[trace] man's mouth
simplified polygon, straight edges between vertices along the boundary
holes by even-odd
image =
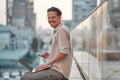
[[[50,22],[51,25],[55,24],[53,23],[55,22]]]

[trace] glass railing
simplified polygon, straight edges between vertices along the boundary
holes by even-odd
[[[79,23],[72,31],[72,37],[74,52],[82,56],[77,59],[79,63],[83,73],[84,73],[87,80],[120,80],[119,74],[120,74],[120,36],[120,9],[119,5],[117,6],[114,4],[110,4],[116,1],[118,0],[108,0],[110,1],[105,0],[96,8],[91,12],[89,16],[88,16]],[[118,2],[120,2],[119,0]]]

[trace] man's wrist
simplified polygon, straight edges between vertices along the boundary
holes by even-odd
[[[49,66],[52,65],[50,62],[45,63]]]

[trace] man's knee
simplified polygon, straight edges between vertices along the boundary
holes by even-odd
[[[20,80],[31,80],[29,78],[30,76],[30,72],[28,72],[24,73],[21,77]]]
[[[22,80],[27,80],[29,79],[25,79],[27,78],[23,76],[19,79]]]

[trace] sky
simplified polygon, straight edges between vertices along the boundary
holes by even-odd
[[[62,19],[65,20],[72,20],[72,0],[33,0],[34,2],[34,12],[36,15],[36,29],[41,28],[42,29],[51,28],[49,24],[48,25],[47,16],[47,9],[52,6],[59,7],[57,8],[61,9],[61,10],[63,14],[62,15]],[[6,9],[4,8],[6,5],[5,6],[6,0],[0,0],[0,23],[5,24],[6,24]]]
[[[6,0],[0,0],[0,24],[4,24],[5,26],[6,22],[6,9],[3,7],[6,7],[5,2],[6,4]]]
[[[65,20],[72,20],[72,0],[33,0],[34,2],[34,13],[36,13],[36,19],[37,17],[36,22],[36,26],[37,28],[41,27],[41,29],[43,29],[50,28],[50,27],[47,21],[47,9],[52,6],[58,7],[62,12],[63,14],[62,15],[62,19]]]

